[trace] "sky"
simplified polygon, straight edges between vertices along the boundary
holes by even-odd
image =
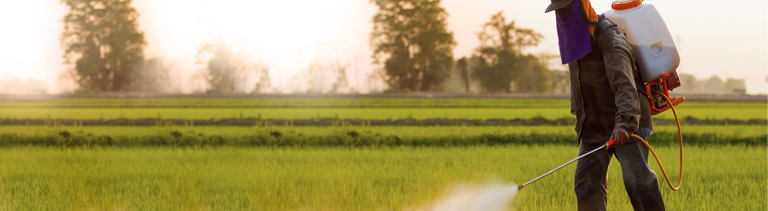
[[[139,25],[149,43],[145,51],[147,58],[162,57],[170,64],[172,85],[186,92],[206,88],[193,77],[201,68],[194,57],[202,45],[213,37],[224,40],[253,61],[269,67],[273,85],[286,92],[298,91],[305,88],[294,83],[314,54],[330,51],[346,66],[350,86],[361,91],[384,88],[382,84],[370,76],[379,67],[372,64],[372,51],[368,41],[372,25],[371,18],[377,9],[366,0],[252,0],[134,0],[134,5],[140,14]],[[712,77],[746,79],[748,94],[767,94],[768,56],[768,0],[750,0],[717,1],[713,0],[646,0],[645,4],[653,4],[662,15],[678,46],[681,56],[681,62],[678,72],[692,74],[701,79]],[[67,9],[59,0],[27,0],[23,1],[0,1],[0,26],[4,29],[0,36],[0,81],[15,77],[25,80],[35,79],[45,81],[51,94],[74,88],[62,76],[68,66],[62,64],[62,49],[58,41],[63,27],[61,20]],[[527,53],[558,54],[554,13],[543,13],[550,0],[443,0],[443,5],[449,14],[448,29],[452,31],[458,44],[454,50],[454,57],[470,56],[479,44],[476,34],[494,13],[503,11],[508,20],[515,20],[518,27],[530,28],[544,35],[544,39],[538,47],[528,48]],[[612,0],[592,0],[593,7],[599,13],[609,10]]]

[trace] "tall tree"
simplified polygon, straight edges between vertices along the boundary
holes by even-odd
[[[511,83],[521,76],[528,67],[528,58],[522,55],[522,51],[525,47],[536,46],[544,36],[530,29],[520,28],[516,28],[513,21],[507,22],[502,12],[499,12],[492,16],[490,21],[483,25],[483,31],[478,33],[478,37],[482,44],[477,48],[477,52],[484,61],[480,64],[478,68],[472,72],[472,76],[480,81],[483,89],[488,92],[512,92],[512,87]]]
[[[541,61],[541,58],[528,54],[529,55],[522,56],[518,58],[521,62],[522,72],[520,77],[515,83],[517,91],[525,93],[544,93],[549,91],[553,88],[551,83],[552,79],[551,69],[550,71],[547,67],[546,64]]]
[[[370,0],[379,8],[373,19],[373,31],[370,37],[370,44],[375,47],[373,55],[376,64],[383,64],[383,71],[387,74],[386,82],[392,88],[425,91],[429,91],[447,78],[453,62],[452,50],[456,44],[453,37],[453,33],[447,30],[447,21],[448,13],[440,6],[441,0]]]
[[[237,53],[225,43],[220,42],[215,44],[207,44],[202,46],[198,53],[198,63],[205,64],[205,68],[202,73],[203,76],[210,86],[209,93],[246,93],[245,84],[248,78],[249,73],[259,71],[260,66],[248,61],[248,60],[243,54]]]
[[[171,92],[171,87],[169,73],[170,68],[166,63],[163,58],[156,57],[147,60],[143,62],[142,66],[136,71],[134,79],[131,85],[130,90],[134,91],[143,92]]]
[[[61,2],[70,8],[64,19],[64,30],[61,36],[61,42],[65,49],[64,56],[66,64],[73,64],[77,83],[83,88],[92,90],[111,91],[124,91],[130,89],[130,85],[135,76],[135,72],[139,69],[144,61],[143,51],[146,45],[144,33],[138,30],[137,25],[138,12],[131,6],[132,0],[62,0]]]

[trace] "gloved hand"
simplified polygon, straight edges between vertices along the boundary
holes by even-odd
[[[625,129],[621,128],[615,128],[613,131],[611,136],[609,140],[615,140],[615,144],[623,144],[627,142],[630,138],[629,134]]]

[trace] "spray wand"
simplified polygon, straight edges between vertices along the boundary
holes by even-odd
[[[613,147],[614,143],[615,145],[615,140],[610,140],[603,145],[578,157],[542,175],[536,178],[521,185],[517,186],[518,191],[519,190],[528,185],[547,176],[564,167],[578,160],[591,154],[604,148],[608,148]]]
[[[669,107],[673,111],[676,121],[678,131],[680,147],[680,171],[677,186],[673,186],[662,164],[655,151],[651,147],[645,139],[635,134],[631,134],[631,138],[632,137],[636,138],[648,148],[656,160],[669,186],[673,191],[677,191],[681,187],[683,175],[683,142],[679,119],[675,109],[672,101],[667,95],[661,94],[661,96],[669,103]],[[603,145],[576,158],[534,179],[516,187],[518,191],[524,187],[545,177],[578,160],[604,148],[606,149],[614,146],[616,140],[610,140]]]

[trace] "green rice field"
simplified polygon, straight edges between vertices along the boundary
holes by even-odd
[[[531,99],[437,98],[433,99],[411,98],[364,98],[360,99],[348,98],[335,99],[329,98],[308,99],[280,98],[172,98],[168,99],[152,98],[125,99],[121,98],[55,98],[46,100],[23,101],[15,100],[0,100],[0,107],[3,111],[0,118],[13,119],[31,118],[36,119],[112,119],[125,118],[129,119],[148,118],[192,119],[238,118],[276,118],[299,119],[323,118],[362,119],[400,119],[407,118],[424,119],[433,118],[506,119],[543,117],[548,119],[575,118],[570,113],[570,102],[566,99]],[[701,119],[768,119],[768,104],[764,102],[685,102],[678,107],[678,116],[683,117],[690,116]],[[654,117],[660,119],[674,119],[672,112],[666,112]]]
[[[406,137],[430,137],[489,134],[525,134],[576,135],[573,126],[332,126],[328,127],[322,126],[306,126],[300,127],[280,126],[156,126],[1,126],[0,134],[25,134],[30,135],[50,133],[57,133],[63,130],[74,132],[89,133],[95,136],[104,135],[136,137],[168,133],[175,130],[183,132],[191,131],[195,134],[205,134],[227,136],[238,136],[260,132],[264,129],[299,133],[312,136],[332,135],[339,132],[346,132],[351,130],[360,131],[367,131],[384,135],[398,135]],[[713,133],[726,137],[743,137],[768,136],[768,128],[764,125],[737,125],[733,126],[723,125],[683,125],[682,129],[684,133],[694,134]],[[654,133],[677,133],[677,127],[673,125],[654,126]]]
[[[370,149],[316,148],[253,149],[231,148],[207,149],[179,148],[154,148],[58,149],[29,147],[0,149],[0,210],[323,210],[428,210],[431,204],[459,184],[498,180],[521,183],[533,178],[576,156],[576,146],[553,145],[549,146],[512,146],[445,148],[392,148]],[[764,147],[750,148],[726,146],[717,148],[686,147],[683,189],[674,193],[662,182],[662,192],[668,210],[766,210],[766,151]],[[575,208],[575,195],[572,189],[574,166],[570,166],[521,190],[514,202],[516,210],[570,210]],[[621,180],[619,165],[613,164],[608,177],[609,210],[632,210]],[[656,148],[675,182],[677,178],[677,147]],[[660,173],[656,164],[652,163],[653,168]]]
[[[524,183],[576,157],[578,148],[573,125],[553,126],[354,126],[338,124],[326,126],[260,125],[234,126],[156,125],[148,126],[0,125],[0,210],[81,210],[85,211],[188,210],[353,211],[357,210],[428,211],[447,194],[465,184],[482,184],[492,181]],[[60,98],[21,100],[0,98],[0,119],[208,119],[231,118],[294,119],[330,118],[349,119],[508,119],[523,118],[572,119],[568,99],[450,98]],[[667,210],[768,210],[768,140],[768,128],[764,125],[684,125],[682,127],[685,146],[683,188],[679,191],[671,191],[660,177],[661,187]],[[573,183],[574,164],[523,189],[510,205],[509,210],[575,210],[576,204]],[[767,119],[768,104],[764,102],[686,102],[677,108],[681,117],[690,116],[701,119]],[[679,151],[676,125],[657,125],[649,141],[659,155],[673,182],[677,181]],[[632,210],[622,182],[620,165],[613,164],[608,177],[609,210]],[[671,111],[653,118],[673,119]],[[658,166],[652,158],[649,163],[661,177]]]

